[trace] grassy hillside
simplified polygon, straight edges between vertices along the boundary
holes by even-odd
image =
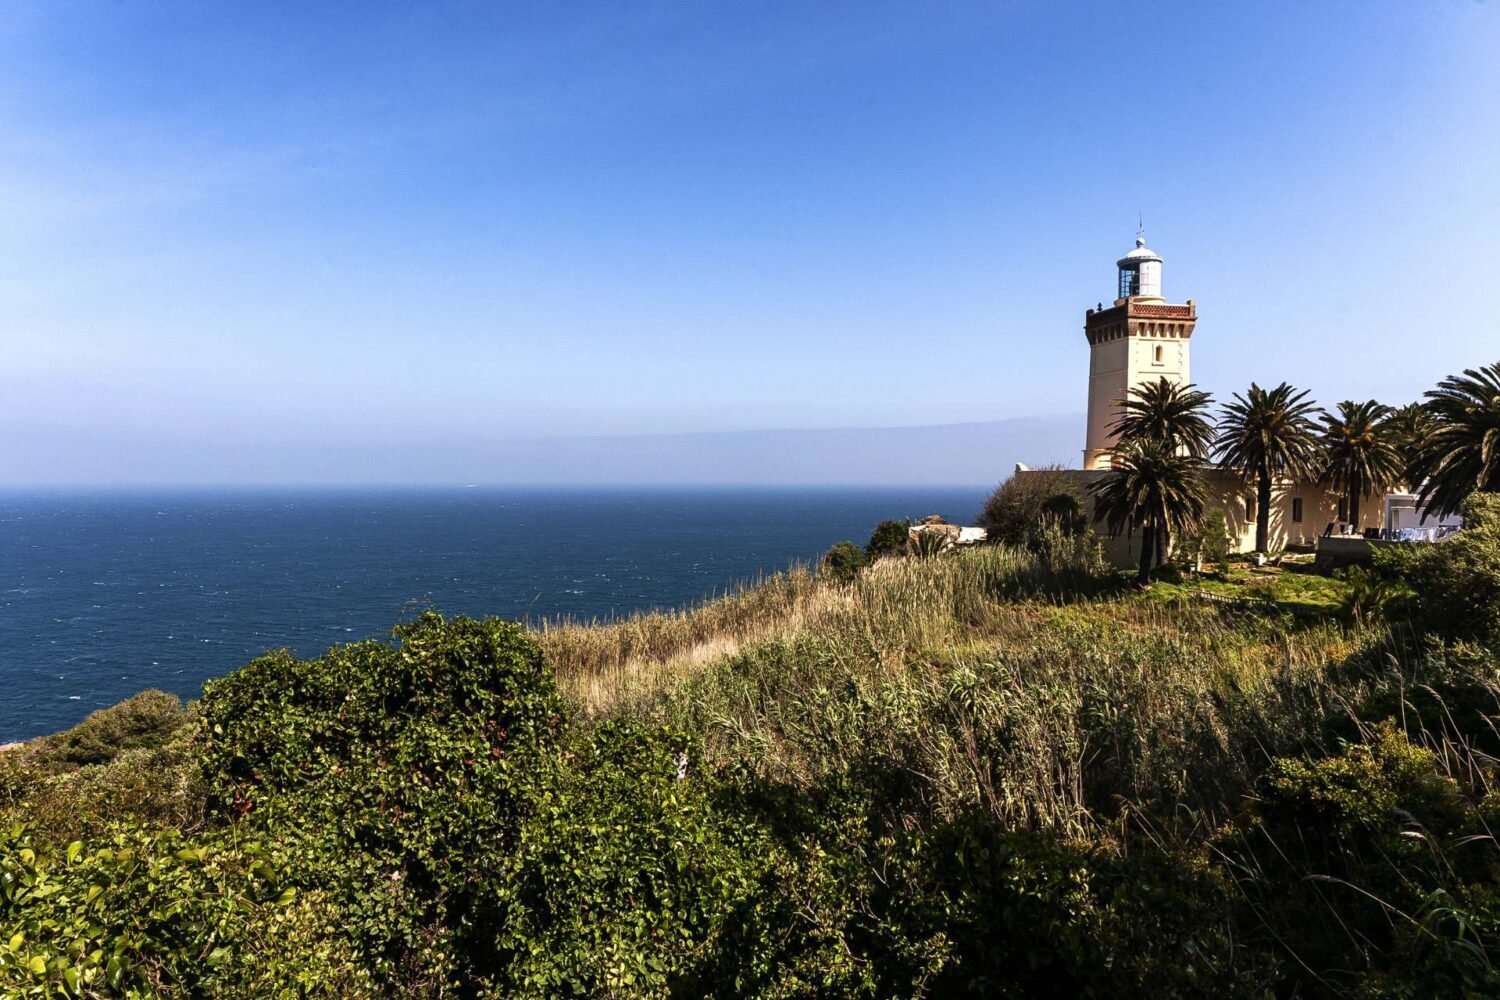
[[[1295,598],[1251,614],[1193,598],[1198,590],[1258,599],[1260,587],[1208,579],[1140,595],[1084,559],[1051,572],[1028,554],[991,546],[936,559],[887,559],[867,569],[850,587],[825,584],[798,572],[690,613],[640,616],[606,627],[545,629],[538,637],[561,687],[587,718],[619,717],[691,731],[714,768],[748,764],[767,777],[804,787],[847,766],[855,754],[908,755],[924,780],[923,801],[940,817],[981,805],[1002,821],[1073,831],[1093,830],[1124,801],[1176,802],[1189,795],[1195,808],[1216,811],[1245,787],[1254,757],[1267,749],[1259,721],[1271,716],[1292,729],[1277,737],[1293,750],[1314,737],[1329,700],[1358,694],[1366,683],[1335,669],[1357,650],[1385,645],[1385,629],[1356,626],[1333,615],[1307,619]],[[1343,584],[1315,577],[1335,610]],[[1213,787],[1199,790],[1186,776],[1200,771]],[[1293,697],[1315,706],[1313,713],[1287,701]]]
[[[356,643],[309,662],[273,652],[213,685],[190,711],[150,692],[0,759],[0,987],[8,995],[819,997],[1012,996],[1489,996],[1500,992],[1500,854],[1490,834],[1500,803],[1491,790],[1500,686],[1485,580],[1500,581],[1500,528],[1478,527],[1442,550],[1351,582],[1249,569],[1137,591],[1100,566],[1088,543],[880,560],[847,585],[795,571],[689,612],[538,629],[428,615],[397,630],[395,643]]]

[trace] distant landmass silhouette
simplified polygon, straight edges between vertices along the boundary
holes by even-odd
[[[777,430],[578,438],[504,442],[495,446],[496,471],[508,467],[514,482],[535,476],[537,481],[688,484],[719,483],[851,484],[992,483],[1008,476],[1017,460],[1033,464],[1067,460],[1077,448],[1079,418],[1027,418],[1001,421],[906,427]]]
[[[1067,416],[906,427],[764,430],[722,432],[451,440],[351,446],[321,442],[292,445],[262,442],[209,444],[200,440],[100,442],[96,435],[86,442],[57,429],[37,428],[0,440],[0,486],[429,485],[772,485],[991,484],[1008,477],[1016,462],[1077,464],[1083,418]]]

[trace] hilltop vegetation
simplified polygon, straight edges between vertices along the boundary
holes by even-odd
[[[1467,533],[1384,565],[1384,598],[1353,614],[1363,582],[1227,575],[1215,584],[1233,603],[1198,600],[1194,584],[1139,592],[1101,566],[1087,533],[924,558],[880,558],[848,580],[796,571],[694,611],[532,631],[512,623],[423,616],[397,629],[393,642],[356,642],[309,661],[274,651],[210,686],[191,710],[150,692],[0,758],[0,993],[19,996],[900,997],[1493,996],[1500,990],[1500,852],[1490,834],[1500,812],[1492,787],[1500,681],[1500,507],[1479,496]]]

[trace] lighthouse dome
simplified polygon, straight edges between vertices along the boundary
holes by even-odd
[[[1135,248],[1117,261],[1118,275],[1118,302],[1131,298],[1161,299],[1161,280],[1162,258],[1146,246],[1144,233],[1137,236]]]
[[[1117,262],[1117,266],[1124,267],[1130,264],[1137,264],[1144,261],[1162,262],[1162,258],[1153,251],[1146,247],[1144,235],[1136,237],[1135,247]]]

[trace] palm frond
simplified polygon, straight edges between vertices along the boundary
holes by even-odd
[[[1096,499],[1095,520],[1104,522],[1113,535],[1134,526],[1153,523],[1173,533],[1179,532],[1197,523],[1209,499],[1209,490],[1198,461],[1162,441],[1144,441],[1116,453],[1109,473],[1088,487]]]
[[[1432,428],[1407,467],[1407,481],[1418,485],[1419,503],[1430,512],[1441,516],[1457,512],[1470,494],[1477,491],[1500,491],[1500,362],[1475,369],[1466,369],[1461,376],[1449,376],[1425,394],[1424,406],[1432,418]]]
[[[1196,458],[1206,458],[1213,441],[1213,429],[1206,415],[1213,398],[1207,393],[1197,390],[1195,386],[1178,384],[1164,377],[1152,382],[1147,382],[1131,389],[1126,399],[1120,401],[1121,416],[1109,430],[1117,439],[1121,448],[1127,448],[1144,441],[1164,441],[1174,450],[1183,451]]]
[[[1224,405],[1213,449],[1221,466],[1237,471],[1249,481],[1257,477],[1280,478],[1311,478],[1319,468],[1319,436],[1316,420],[1323,413],[1307,396],[1307,392],[1283,383],[1268,391],[1253,383],[1245,395],[1235,394],[1232,401]]]
[[[1389,423],[1394,410],[1373,400],[1361,402],[1346,401],[1339,403],[1335,413],[1323,415],[1322,443],[1324,451],[1322,467],[1319,473],[1319,483],[1351,495],[1382,493],[1399,482],[1404,471],[1404,464],[1394,442],[1394,432]]]

